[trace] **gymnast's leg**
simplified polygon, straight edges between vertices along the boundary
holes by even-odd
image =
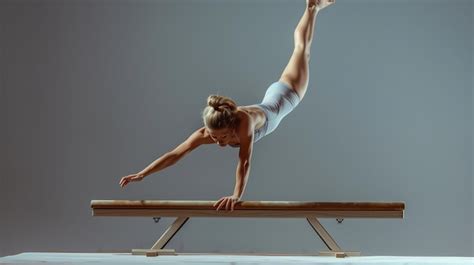
[[[309,68],[310,50],[313,37],[313,34],[317,13],[324,8],[334,3],[336,0],[306,0],[306,8],[303,15],[298,23],[294,32],[294,49],[290,59],[279,80],[281,82],[285,83],[295,90],[301,101],[304,96],[308,87],[309,75]]]

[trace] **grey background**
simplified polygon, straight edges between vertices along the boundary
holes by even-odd
[[[267,87],[279,78],[292,52],[294,29],[304,11],[305,1],[275,0],[221,1],[188,0],[172,1],[0,1],[1,131],[0,256],[32,251],[90,252],[149,248],[173,219],[165,217],[156,225],[151,218],[92,217],[89,203],[94,199],[216,200],[233,192],[238,150],[211,145],[200,147],[175,165],[123,189],[118,184],[122,176],[137,172],[177,145],[202,124],[200,115],[208,95],[214,93],[230,96],[240,105],[259,103]],[[344,249],[362,251],[363,255],[473,256],[473,159],[472,154],[473,1],[367,1],[337,0],[336,4],[320,13],[317,18],[310,65],[310,88],[300,105],[284,119],[277,130],[255,144],[249,181],[242,200],[341,201],[406,201],[405,219],[346,219],[341,225],[331,218],[320,220]],[[313,253],[326,248],[304,219],[212,218],[195,218],[186,224],[167,246],[181,252],[278,252]]]

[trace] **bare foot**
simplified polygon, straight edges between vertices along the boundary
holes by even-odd
[[[307,6],[310,10],[316,9],[316,11],[319,11],[328,6],[335,3],[335,0],[306,0]]]

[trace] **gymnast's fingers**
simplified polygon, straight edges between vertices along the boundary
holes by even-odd
[[[122,177],[121,182],[120,180],[121,185],[124,184],[124,183],[129,181],[132,176],[133,178],[133,175],[127,175],[129,176]]]
[[[215,202],[213,206],[215,207],[222,199],[223,198],[219,199],[220,200],[216,201],[216,204]]]
[[[126,179],[125,179],[121,182],[121,186],[123,187],[129,183],[130,182]]]
[[[120,186],[123,186],[125,181],[125,177],[121,178],[120,183],[119,181]]]
[[[227,199],[226,197],[221,203],[222,209],[225,210],[226,209]]]
[[[222,204],[221,201],[224,199],[222,198],[218,200],[214,205],[214,206],[218,205],[218,206],[216,210],[218,211]]]
[[[220,208],[225,209],[226,199],[223,199],[218,208],[218,209],[222,209]]]
[[[224,198],[224,199],[221,203],[222,209],[225,210],[226,209],[227,199],[228,198]]]
[[[223,204],[222,201],[217,208],[216,211],[219,211],[220,207],[221,208]]]

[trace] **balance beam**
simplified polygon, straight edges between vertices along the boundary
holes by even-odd
[[[166,245],[190,217],[254,217],[277,218],[305,218],[330,251],[320,251],[318,255],[339,257],[354,256],[359,256],[361,252],[349,251],[343,251],[322,225],[317,218],[335,218],[340,224],[344,218],[404,218],[405,202],[314,202],[292,201],[241,201],[236,204],[233,211],[220,209],[216,212],[215,201],[169,200],[91,200],[92,216],[124,216],[155,217],[177,217],[174,222],[170,225],[154,245],[149,249],[132,249],[132,254],[137,255],[155,256],[160,255],[178,255],[173,249],[163,249]]]

